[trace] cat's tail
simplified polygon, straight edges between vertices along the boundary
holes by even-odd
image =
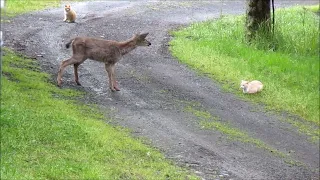
[[[72,43],[73,43],[74,39],[72,39],[65,45],[67,49],[69,48]]]

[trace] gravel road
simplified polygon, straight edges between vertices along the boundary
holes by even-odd
[[[77,23],[63,23],[63,5],[59,8],[30,13],[11,19],[9,23],[2,24],[2,30],[4,34],[5,46],[11,47],[29,56],[34,57],[39,61],[43,70],[51,74],[54,83],[60,62],[65,59],[70,57],[72,51],[65,49],[64,45],[70,38],[78,36],[98,37],[115,40],[126,40],[136,33],[141,32],[149,32],[148,40],[153,44],[149,47],[140,47],[124,57],[117,65],[116,71],[121,91],[117,92],[111,92],[108,87],[107,77],[103,64],[89,60],[80,66],[79,73],[82,86],[77,86],[73,80],[73,68],[69,67],[63,77],[63,88],[75,88],[89,92],[83,101],[99,105],[112,119],[110,123],[130,128],[134,136],[143,137],[152,145],[163,151],[167,158],[171,159],[181,166],[186,167],[204,179],[319,179],[319,143],[309,143],[307,136],[298,133],[297,129],[282,120],[282,116],[265,111],[263,106],[253,104],[240,99],[233,95],[222,90],[220,85],[207,77],[201,76],[176,60],[168,50],[168,42],[171,38],[168,32],[173,29],[181,27],[191,23],[219,17],[221,13],[226,14],[245,14],[245,1],[146,1],[109,1],[75,2],[71,4],[78,15]],[[200,119],[184,109],[190,105],[207,112],[236,128],[263,142],[267,145],[285,154],[285,158],[279,157],[274,153],[247,143],[231,140],[225,135],[218,131],[203,129],[199,124]],[[315,4],[319,1],[276,1],[276,8],[301,4]]]

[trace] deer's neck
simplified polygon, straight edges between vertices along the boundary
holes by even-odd
[[[134,49],[136,48],[136,44],[134,40],[131,39],[123,42],[120,42],[120,46],[119,44],[121,54],[124,55],[128,53]]]

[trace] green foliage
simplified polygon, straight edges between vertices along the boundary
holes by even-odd
[[[10,17],[21,14],[31,11],[44,9],[48,7],[56,7],[60,5],[61,1],[62,0],[52,0],[48,1],[46,0],[42,1],[38,0],[6,0],[5,2],[5,6],[4,10],[1,11],[1,15],[3,16],[5,15]]]
[[[104,117],[95,106],[82,105],[76,100],[82,97],[83,93],[74,90],[60,89],[48,82],[48,75],[40,72],[38,64],[31,60],[7,50],[3,59],[3,67],[1,91],[1,179],[140,179],[197,179],[183,169],[175,166],[166,160],[160,152],[143,144],[138,140],[131,138],[127,131],[116,127],[112,127],[101,121]]]
[[[212,78],[222,82],[226,89],[235,93],[241,97],[266,104],[268,108],[281,111],[286,111],[299,116],[305,119],[303,123],[307,126],[300,130],[313,137],[319,138],[319,46],[319,29],[318,16],[302,7],[296,7],[288,9],[283,9],[276,11],[276,30],[275,35],[272,39],[264,37],[259,37],[249,45],[245,40],[244,16],[236,17],[232,16],[224,17],[218,20],[192,24],[191,26],[172,33],[175,37],[170,43],[172,52],[180,61],[185,63]],[[239,88],[240,80],[254,80],[261,80],[264,85],[264,89],[261,93],[253,95],[242,94]]]
[[[278,10],[276,14],[275,29],[274,36],[267,35],[262,33],[256,40],[253,44],[257,49],[261,49],[268,50],[269,47],[279,52],[291,55],[304,56],[310,56],[317,57],[319,52],[318,53],[319,41],[319,27],[318,18],[316,14],[306,8],[298,7],[294,7],[289,10],[283,9]]]
[[[320,11],[320,4],[316,5],[305,7],[315,13],[318,13],[319,15]]]

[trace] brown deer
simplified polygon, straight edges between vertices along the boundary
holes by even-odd
[[[107,72],[109,79],[109,84],[111,91],[120,91],[118,84],[115,78],[115,65],[121,58],[124,55],[135,49],[136,47],[141,46],[149,46],[152,44],[145,39],[148,34],[149,33],[137,34],[131,38],[125,41],[121,42],[85,37],[77,37],[71,40],[66,44],[66,48],[69,48],[72,43],[72,47],[73,53],[72,57],[66,60],[62,61],[58,72],[57,83],[60,87],[62,82],[61,78],[65,68],[69,65],[73,64],[74,68],[75,82],[80,86],[78,75],[78,69],[79,65],[83,63],[87,59],[98,61],[105,63],[105,68]]]

